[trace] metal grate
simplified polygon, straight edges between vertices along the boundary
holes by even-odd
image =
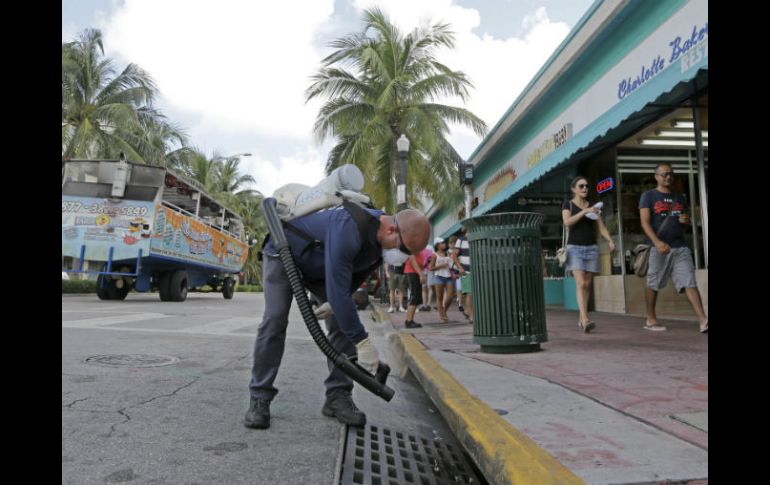
[[[423,485],[446,484],[474,484],[485,485],[485,481],[479,477],[460,449],[444,442],[440,437],[427,438],[419,437],[368,424],[365,428],[348,427],[344,456],[341,464],[340,485],[391,485],[414,484]]]
[[[137,354],[122,355],[114,354],[109,355],[98,355],[89,357],[85,359],[85,363],[96,365],[111,367],[153,367],[169,365],[177,363],[180,359],[172,356]]]

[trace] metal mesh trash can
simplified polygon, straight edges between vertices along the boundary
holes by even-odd
[[[537,213],[519,212],[487,215],[469,218],[462,221],[466,227],[470,250],[474,315],[474,341],[481,345],[481,352],[498,353],[515,353],[539,350],[541,342],[547,341],[541,248],[541,225],[545,216]]]

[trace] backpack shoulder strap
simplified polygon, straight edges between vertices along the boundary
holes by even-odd
[[[314,247],[322,249],[324,244],[321,241],[314,238],[305,232],[299,229],[295,226],[287,222],[282,222],[285,229],[293,233],[302,239],[308,242],[301,251],[300,256],[301,256],[310,249]]]
[[[343,200],[342,206],[349,212],[356,223],[363,243],[368,234],[370,223],[377,218],[370,213],[359,204],[349,200]]]

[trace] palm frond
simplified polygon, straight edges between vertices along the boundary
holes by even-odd
[[[363,15],[364,31],[340,38],[330,44],[336,50],[323,60],[321,69],[311,78],[311,83],[305,93],[307,99],[326,98],[317,115],[313,130],[316,139],[319,143],[331,137],[335,142],[326,162],[327,173],[344,163],[354,163],[365,173],[365,189],[376,206],[395,210],[395,176],[399,163],[395,143],[400,134],[405,134],[411,143],[407,165],[407,201],[416,206],[423,196],[436,200],[453,200],[458,191],[457,175],[459,156],[447,140],[450,124],[459,124],[471,127],[479,135],[486,134],[486,124],[467,109],[439,104],[442,98],[455,96],[466,102],[472,85],[463,72],[452,70],[435,59],[437,49],[454,47],[454,35],[448,24],[427,22],[404,37],[378,7],[366,9]]]

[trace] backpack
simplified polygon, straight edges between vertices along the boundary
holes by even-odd
[[[372,233],[376,233],[379,226],[379,219],[364,209],[367,208],[374,209],[368,196],[359,192],[364,183],[363,174],[355,165],[347,164],[339,167],[314,187],[291,183],[276,189],[273,196],[276,200],[276,210],[285,230],[293,233],[308,242],[299,254],[301,255],[313,248],[323,249],[323,243],[289,223],[294,219],[312,213],[341,206],[349,212],[356,223],[362,241],[366,241]],[[354,265],[368,255],[364,248],[354,259]],[[269,238],[269,233],[265,238],[262,245],[263,250]],[[258,255],[258,261],[262,260],[262,250]]]

